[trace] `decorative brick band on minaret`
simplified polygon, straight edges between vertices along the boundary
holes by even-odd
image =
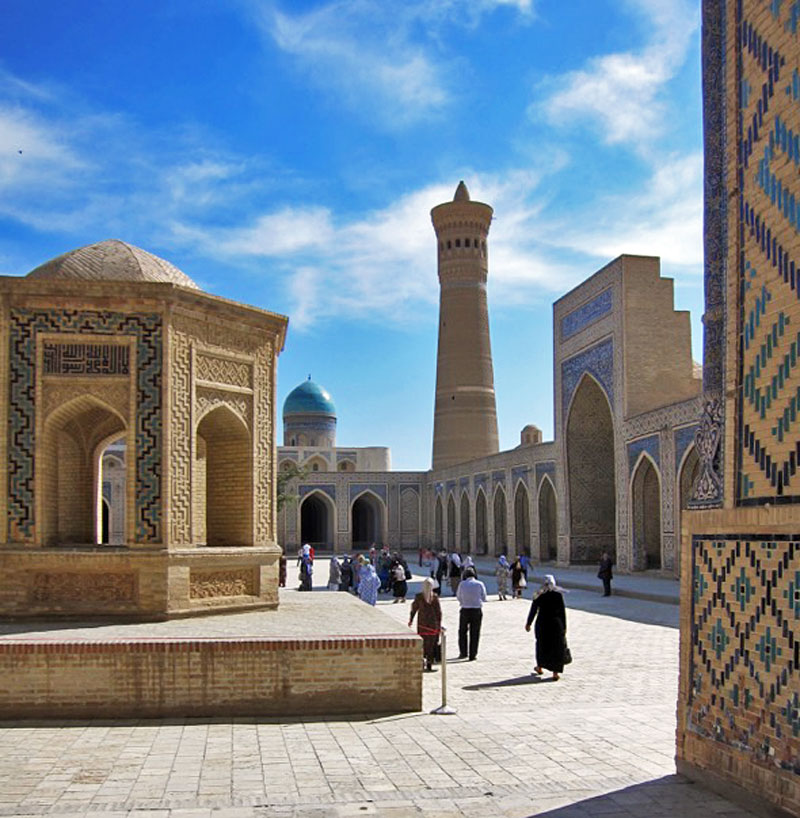
[[[498,452],[498,436],[486,289],[488,269],[486,241],[493,213],[492,208],[484,203],[471,201],[465,183],[460,181],[453,201],[433,207],[431,216],[438,242],[438,272],[440,284],[440,308],[432,468],[437,469]]]

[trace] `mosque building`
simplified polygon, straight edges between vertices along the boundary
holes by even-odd
[[[431,215],[436,237],[440,298],[432,469],[418,472],[391,470],[388,448],[343,448],[336,445],[336,412],[330,393],[310,379],[289,393],[283,408],[284,444],[278,451],[279,470],[293,463],[308,471],[294,482],[297,500],[279,511],[278,538],[289,553],[305,542],[344,553],[377,543],[405,549],[442,548],[478,555],[527,554],[535,561],[563,564],[595,563],[603,551],[610,551],[621,571],[653,569],[678,574],[681,517],[699,469],[695,441],[701,409],[701,369],[692,361],[689,314],[674,309],[672,280],[661,276],[658,258],[624,255],[614,260],[555,302],[553,309],[555,392],[555,437],[547,442],[534,424],[522,429],[518,447],[499,452],[486,286],[488,275],[488,235],[493,211],[489,205],[472,200],[463,181],[458,184],[453,201],[434,206]]]

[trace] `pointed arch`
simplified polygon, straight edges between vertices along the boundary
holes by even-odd
[[[539,537],[539,561],[556,561],[558,557],[557,528],[557,504],[555,488],[548,475],[544,475],[539,485],[538,502]]]
[[[661,515],[661,476],[657,465],[648,452],[641,452],[634,468],[630,481],[630,492],[632,515],[633,543],[633,556],[634,566],[641,569],[658,569],[662,568]]]
[[[310,472],[326,472],[329,470],[328,463],[321,455],[315,455],[304,462],[303,466]]]
[[[507,534],[507,515],[506,494],[502,485],[498,484],[495,490],[493,502],[494,544],[494,555],[498,556],[507,552],[508,541]]]
[[[351,542],[354,548],[360,548],[369,547],[374,543],[378,545],[385,541],[384,533],[386,518],[386,509],[383,500],[371,490],[365,489],[353,499],[350,509],[351,533]]]
[[[418,492],[411,488],[405,488],[400,491],[400,529],[401,547],[406,548],[418,547],[420,543],[419,531],[420,509],[420,498]]]
[[[459,546],[461,553],[469,553],[471,544],[470,505],[468,491],[463,491],[461,495],[460,506]]]
[[[300,539],[302,543],[313,545],[317,550],[334,544],[335,517],[335,506],[329,496],[324,491],[312,491],[301,500],[298,511],[300,519]]]
[[[454,496],[451,491],[448,497],[447,508],[447,549],[450,551],[456,551],[456,508]]]
[[[48,498],[48,502],[41,502],[42,541],[45,545],[68,544],[96,544],[103,541],[102,475],[101,460],[102,450],[112,441],[125,436],[128,426],[117,410],[93,395],[83,395],[70,400],[50,413],[43,423],[42,456],[38,464],[38,498]]]
[[[227,405],[221,403],[205,414],[195,428],[195,455],[193,479],[195,504],[193,517],[195,542],[210,545],[250,545],[253,541],[253,455],[250,431],[242,418]]]
[[[437,495],[435,503],[434,514],[434,541],[436,546],[439,551],[443,550],[444,546],[443,529],[443,506],[441,496]]]
[[[700,461],[695,444],[691,443],[686,449],[677,470],[676,496],[678,500],[676,504],[677,510],[674,567],[674,575],[680,577],[682,545],[682,531],[683,513],[688,507],[688,503],[692,495],[693,488],[699,476],[700,470]]]
[[[517,484],[514,497],[515,541],[515,553],[518,555],[525,555],[530,556],[531,551],[530,546],[531,533],[530,526],[530,511],[529,496],[527,488],[521,479]]]
[[[570,561],[577,563],[597,562],[602,552],[606,551],[616,559],[616,502],[614,428],[612,409],[607,395],[601,384],[589,373],[584,373],[571,398],[566,424],[566,461],[570,535]]]
[[[475,506],[476,529],[475,534],[475,550],[477,555],[484,555],[488,553],[488,527],[487,502],[485,493],[482,486],[476,491]]]

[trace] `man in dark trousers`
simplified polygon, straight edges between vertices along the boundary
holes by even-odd
[[[608,552],[603,551],[599,564],[598,577],[602,579],[604,590],[603,596],[610,596],[611,592],[612,566],[613,562]]]
[[[487,598],[485,584],[476,578],[476,574],[474,568],[467,568],[459,585],[456,593],[460,606],[459,633],[459,659],[467,658],[471,661],[475,660],[477,656],[482,620],[482,606]]]

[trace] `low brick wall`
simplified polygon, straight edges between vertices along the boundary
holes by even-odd
[[[177,716],[277,716],[418,711],[422,707],[421,640],[415,634],[311,639],[150,639],[98,641],[12,640],[0,641],[0,718],[131,718]]]

